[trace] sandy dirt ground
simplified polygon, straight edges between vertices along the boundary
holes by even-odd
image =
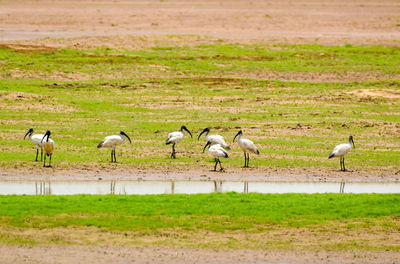
[[[103,264],[113,263],[117,264],[128,263],[232,263],[331,263],[359,263],[372,264],[386,263],[391,264],[400,262],[400,253],[388,252],[365,252],[343,251],[338,252],[328,251],[292,251],[270,250],[221,250],[199,249],[180,249],[164,247],[109,246],[39,246],[31,247],[0,245],[0,263],[12,263],[16,264],[23,263],[49,263],[53,264],[57,263],[61,264],[68,263],[89,263],[95,260],[99,264]]]
[[[103,169],[59,169],[55,167],[51,168],[31,168],[5,169],[0,172],[0,180],[46,181],[50,180],[57,181],[67,181],[130,180],[157,181],[182,180],[203,181],[259,181],[282,182],[386,182],[400,182],[400,167],[394,167],[360,171],[348,169],[345,173],[339,170],[328,168],[295,168],[279,169],[241,168],[228,169],[224,172],[216,172],[205,169],[198,169],[175,171],[177,170],[135,169],[125,169],[110,165]]]
[[[396,0],[355,0],[351,1],[341,0],[308,0],[284,1],[262,0],[257,1],[239,0],[207,0],[187,1],[167,0],[155,1],[147,0],[139,1],[117,0],[112,1],[104,0],[91,1],[69,0],[39,0],[0,0],[0,42],[48,37],[64,38],[119,35],[153,36],[170,34],[207,36],[241,42],[272,42],[336,44],[350,43],[357,44],[379,44],[398,45],[400,40],[400,2]],[[109,38],[109,43],[99,42],[103,45],[111,45],[113,40]],[[114,42],[120,43],[119,37]]]

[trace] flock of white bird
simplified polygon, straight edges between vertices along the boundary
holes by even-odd
[[[220,158],[228,158],[229,156],[227,151],[231,149],[225,141],[223,136],[219,135],[209,135],[210,129],[206,128],[198,135],[198,141],[204,133],[204,137],[207,142],[203,149],[203,154],[207,146],[210,155],[214,157],[215,164],[213,171],[217,171],[218,163],[220,166],[220,172],[224,171],[221,163]],[[41,162],[43,159],[43,150],[44,152],[44,167],[51,167],[51,160],[54,148],[54,142],[50,137],[51,133],[49,130],[44,134],[33,134],[34,132],[33,127],[25,134],[24,139],[29,135],[29,137],[36,149],[36,161],[38,161],[39,148],[41,151]],[[127,138],[131,144],[131,138],[124,132],[121,130],[119,135],[113,135],[105,137],[98,145],[97,148],[111,148],[111,162],[117,162],[116,159],[115,148],[126,140]],[[259,156],[260,152],[253,142],[250,140],[242,137],[243,132],[241,130],[234,136],[233,143],[237,137],[238,143],[244,154],[245,158],[245,168],[249,167],[250,152]],[[353,137],[349,135],[349,143],[338,144],[329,155],[329,159],[335,157],[340,157],[340,161],[341,171],[346,171],[344,163],[344,157],[353,147],[355,148]],[[189,133],[192,138],[193,136],[186,126],[181,126],[181,130],[169,133],[166,141],[166,145],[172,144],[171,158],[176,158],[176,154],[175,145],[181,141],[185,135],[185,131]],[[47,166],[46,165],[46,156],[49,157],[49,162]]]

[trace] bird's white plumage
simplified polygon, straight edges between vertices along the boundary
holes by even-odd
[[[206,141],[210,142],[212,146],[213,145],[218,144],[224,148],[226,149],[230,149],[229,145],[225,142],[224,137],[219,135],[208,135],[208,132],[206,132],[205,137]]]
[[[34,145],[36,149],[40,149],[43,148],[43,143],[41,141],[44,136],[44,134],[36,134],[32,135],[29,135],[29,137],[31,141]]]
[[[251,140],[245,138],[241,138],[241,136],[239,136],[238,141],[239,145],[243,151],[243,152],[248,153],[260,154],[257,148]]]
[[[100,141],[99,147],[112,148],[114,149],[117,146],[121,144],[125,141],[125,136],[121,135],[113,135],[105,137],[101,142]]]
[[[345,143],[337,145],[331,153],[330,156],[338,157],[342,157],[349,153],[352,148],[352,145],[349,143]]]
[[[218,159],[222,157],[227,158],[228,158],[228,154],[224,148],[219,144],[214,144],[209,147],[209,152],[213,157]]]
[[[168,137],[166,142],[167,144],[174,143],[175,143],[175,144],[180,142],[184,137],[184,131],[174,131],[176,132],[172,132],[168,134]]]

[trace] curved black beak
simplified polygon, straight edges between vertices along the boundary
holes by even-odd
[[[47,131],[46,132],[41,141],[42,144],[44,139],[47,135],[47,140],[46,141],[48,142],[50,134],[51,134],[49,130]]]
[[[242,134],[242,133],[241,129],[235,136],[233,140],[233,143],[235,141],[236,137]]]
[[[203,154],[204,152],[208,145],[209,147],[211,145],[211,143],[209,140],[203,149]]]
[[[199,134],[198,139],[199,141],[199,139],[203,133],[210,131],[208,130],[210,129],[206,128]]]
[[[29,131],[25,134],[24,139],[25,141],[25,139],[28,134],[32,134],[33,133],[33,129],[31,129],[33,128],[29,129]]]
[[[131,144],[131,139],[130,138],[125,132],[121,131],[120,134],[123,135],[128,138],[128,139]]]
[[[190,135],[192,139],[193,137],[190,131],[185,127],[184,126],[184,130],[186,130]]]

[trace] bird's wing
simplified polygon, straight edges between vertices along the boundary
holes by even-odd
[[[106,137],[99,143],[98,148],[103,147],[115,147],[117,145],[121,144],[123,141],[121,137],[122,136],[116,135],[111,135]]]
[[[258,154],[259,154],[259,152],[257,148],[251,140],[247,139],[241,139],[241,142],[246,150],[248,150],[253,153]]]
[[[342,144],[337,145],[331,153],[330,156],[334,155],[335,156],[340,156],[346,154],[351,148],[349,144],[344,143]]]
[[[32,143],[38,146],[42,146],[41,140],[43,139],[44,135],[45,134],[35,134],[33,135],[32,135],[30,139],[31,139]]]
[[[347,154],[351,149],[351,146],[350,145],[345,143],[346,144],[342,144],[338,145],[341,147],[337,149],[337,153],[335,155],[339,156]]]
[[[209,141],[213,144],[219,144],[224,148],[230,149],[229,145],[226,143],[223,137],[224,136],[216,135],[210,135],[209,137]]]
[[[213,145],[209,148],[210,155],[211,154],[215,157],[223,157],[228,158],[228,154],[221,145],[217,144]]]
[[[182,141],[183,135],[184,137],[183,133],[176,131],[177,132],[172,132],[168,134],[168,139],[166,141],[167,144],[173,142],[178,143],[181,139]]]

